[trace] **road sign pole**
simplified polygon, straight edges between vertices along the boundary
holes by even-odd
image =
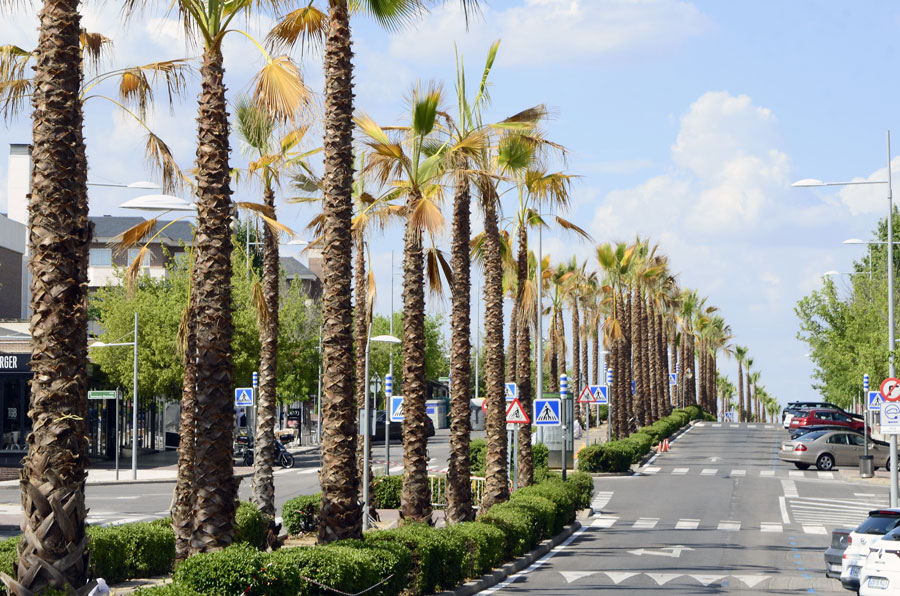
[[[135,311],[134,318],[133,364],[133,409],[132,422],[133,426],[132,431],[132,479],[137,480],[137,465],[138,407],[138,313]]]
[[[385,380],[385,475],[390,476],[390,423],[391,413],[390,402],[392,394],[393,382],[393,378],[391,373],[387,373]]]
[[[120,467],[119,463],[120,453],[120,412],[119,408],[120,398],[120,392],[117,386],[116,392],[115,415],[116,420],[115,425],[115,479],[119,481],[119,473]]]
[[[568,435],[567,431],[568,417],[568,411],[566,399],[567,395],[567,375],[563,373],[560,377],[560,390],[561,402],[560,413],[562,436],[562,448],[561,453],[562,459],[561,464],[562,478],[565,482],[567,471],[567,441]]]
[[[369,469],[370,447],[370,417],[369,394],[367,388],[363,392],[365,397],[364,406],[364,415],[363,420],[365,425],[364,432],[363,476],[363,505],[362,528],[363,532],[367,531],[369,526]],[[369,375],[369,349],[371,333],[371,323],[369,323],[367,334],[367,338],[365,358],[365,373],[364,378],[366,383],[368,383]]]

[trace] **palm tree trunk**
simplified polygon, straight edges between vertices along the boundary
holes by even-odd
[[[557,317],[557,332],[558,336],[557,341],[557,364],[558,372],[560,376],[568,373],[566,365],[566,350],[565,339],[566,337],[564,323],[564,317],[561,309]],[[569,384],[568,390],[570,395],[575,390],[573,384],[575,379],[572,379]]]
[[[738,391],[740,415],[740,421],[745,423],[746,419],[746,413],[744,410],[744,402],[743,379],[743,374],[742,361],[738,359]]]
[[[484,511],[492,506],[509,498],[509,481],[507,466],[508,449],[505,424],[504,356],[503,347],[503,301],[501,248],[497,210],[498,199],[491,184],[485,182],[482,194],[482,204],[484,216],[484,257],[485,279],[484,291],[485,313],[485,337],[486,359],[485,367],[487,412],[486,421],[486,481],[482,505]]]
[[[750,368],[749,365],[745,374],[746,376],[746,391],[747,417],[748,421],[752,420],[751,388],[750,375]]]
[[[660,417],[668,416],[671,412],[671,387],[669,379],[670,370],[665,329],[664,324],[664,318],[661,313],[657,313],[657,346],[660,369],[661,392]]]
[[[583,380],[581,374],[580,341],[580,321],[578,303],[577,297],[573,295],[572,300],[571,314],[572,328],[572,377],[570,384],[573,396],[577,399],[580,395],[583,388]],[[581,413],[579,409],[579,418]]]
[[[557,335],[556,331],[557,327],[556,322],[557,313],[556,310],[552,310],[551,318],[549,328],[549,358],[550,378],[548,382],[548,390],[552,393],[559,393],[559,387],[558,382],[559,380],[559,373],[556,353],[557,351]]]
[[[635,316],[635,301],[634,292],[630,291],[627,293],[626,308],[627,332],[626,336],[628,345],[627,349],[626,378],[628,400],[631,404],[631,410],[629,420],[629,430],[634,433],[643,423],[644,407],[640,400],[640,396],[636,391],[632,394],[631,381],[636,380],[634,371],[639,370],[638,364],[640,355],[636,347],[639,317]]]
[[[509,329],[509,340],[505,363],[505,381],[514,382],[517,372],[516,362],[517,356],[518,317],[518,305],[514,298],[514,302],[511,311]]]
[[[613,388],[615,396],[616,421],[615,428],[617,439],[629,435],[630,399],[630,388],[627,380],[627,361],[629,357],[627,350],[625,311],[626,306],[622,290],[617,290],[617,295],[615,307],[616,317],[622,330],[623,337],[615,341],[613,348],[615,359],[613,371]]]
[[[401,515],[404,520],[430,522],[432,513],[431,498],[427,475],[426,390],[425,364],[423,356],[425,348],[424,256],[421,231],[412,220],[415,207],[421,199],[420,195],[411,193],[408,199],[407,210],[408,216],[405,235],[403,294],[404,313],[403,322],[404,340],[402,345],[403,365],[404,417],[402,427],[404,452],[403,461],[404,470],[401,497]]]
[[[517,276],[518,280],[515,311],[519,316],[518,326],[516,383],[517,383],[518,398],[525,412],[532,412],[532,373],[531,366],[530,311],[526,310],[524,302],[525,290],[528,278],[528,247],[527,228],[521,225],[518,235]],[[518,444],[518,485],[521,487],[533,484],[533,463],[531,439],[531,424],[522,424],[517,432]]]
[[[192,552],[207,552],[223,548],[232,543],[239,480],[234,477],[232,440],[234,419],[231,350],[232,333],[231,270],[231,202],[227,105],[225,94],[223,59],[219,49],[209,49],[204,54],[201,69],[201,90],[198,119],[197,182],[197,241],[195,265],[198,273],[197,298],[197,427],[195,481],[197,496],[195,522],[191,542]]]
[[[647,327],[645,340],[647,348],[647,380],[649,387],[649,400],[651,415],[651,422],[654,422],[661,417],[661,401],[660,397],[658,351],[658,345],[656,339],[656,319],[652,304],[648,301],[644,306],[644,319]]]
[[[676,409],[680,403],[679,398],[680,374],[677,335],[678,335],[676,330],[670,328],[671,339],[670,342],[670,355],[671,363],[670,372],[674,372],[676,375],[676,383],[673,387],[669,386],[671,403]]]
[[[580,348],[581,360],[581,370],[582,386],[586,386],[590,385],[589,370],[588,333],[587,328],[583,328],[579,331],[581,350]],[[587,322],[587,312],[585,311],[584,315],[585,323]]]
[[[368,340],[370,315],[368,311],[367,292],[367,281],[365,255],[365,244],[363,234],[358,229],[355,233],[356,258],[355,263],[355,287],[354,291],[355,305],[355,382],[356,404],[359,409],[365,408],[368,385],[365,367],[365,359]],[[361,433],[356,436],[356,464],[360,481],[359,486],[359,498],[362,503],[363,489],[364,466],[368,466],[369,490],[370,495],[374,494],[374,480],[371,467],[371,462],[365,458],[364,447],[364,437]],[[369,510],[369,515],[377,519],[377,512],[372,499]]]
[[[318,541],[324,543],[361,536],[361,509],[358,499],[359,480],[355,463],[356,408],[353,392],[353,347],[351,307],[351,239],[353,159],[352,147],[353,121],[352,61],[351,40],[347,0],[331,0],[325,47],[324,67],[325,75],[323,213],[325,222],[323,243],[324,273],[322,301],[322,357],[323,361],[322,432],[322,467],[319,477],[322,494],[319,522]]]
[[[175,492],[175,501],[172,509],[173,529],[175,533],[175,558],[176,564],[186,559],[190,554],[190,541],[192,533],[196,498],[194,483],[196,415],[196,337],[196,268],[191,265],[191,283],[189,304],[184,315],[184,351],[183,355],[184,375],[183,379],[179,436],[178,468]]]
[[[592,383],[596,385],[601,383],[600,378],[600,370],[599,365],[600,361],[599,357],[600,353],[600,332],[596,329],[592,329],[592,335],[591,339],[592,347]]]
[[[270,227],[264,225],[262,281],[266,312],[260,341],[259,398],[257,413],[257,424],[255,441],[254,472],[252,484],[254,500],[259,506],[261,512],[270,516],[275,516],[273,467],[274,461],[274,435],[277,377],[277,367],[279,310],[279,254],[277,238]],[[270,208],[273,219],[275,214],[275,196],[272,188],[267,188],[264,194],[264,204]]]
[[[32,372],[30,410],[33,430],[26,440],[29,447],[20,476],[24,517],[16,567],[17,581],[3,574],[9,590],[16,595],[32,594],[52,585],[82,588],[87,577],[88,555],[86,545],[84,491],[88,459],[85,426],[87,411],[87,255],[92,232],[88,219],[85,158],[79,90],[81,81],[80,22],[77,0],[45,1],[40,13],[40,29],[34,78],[33,109],[33,184],[29,207],[29,234],[31,293]]]
[[[470,409],[471,390],[470,339],[470,253],[469,249],[470,229],[470,188],[465,172],[469,167],[463,162],[458,165],[455,177],[455,189],[451,255],[453,273],[452,288],[450,365],[451,371],[450,451],[447,488],[447,517],[452,523],[474,520],[470,475],[470,463],[469,448],[471,428]]]

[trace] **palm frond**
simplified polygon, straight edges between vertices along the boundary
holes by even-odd
[[[134,260],[130,263],[126,269],[126,290],[130,295],[133,293],[138,276],[139,277],[144,259],[147,253],[148,246],[145,244],[140,249]]]
[[[260,278],[255,278],[251,287],[251,293],[252,301],[256,315],[258,329],[261,331],[266,327],[270,318],[270,313],[266,302],[265,295]]]
[[[110,51],[113,44],[111,39],[99,33],[92,33],[82,28],[79,38],[83,59],[85,66],[97,70],[103,57]]]
[[[148,130],[145,140],[145,160],[152,171],[160,175],[162,191],[167,194],[192,186],[191,180],[179,167],[168,145],[154,133]]]
[[[556,221],[559,226],[565,230],[572,232],[583,238],[589,240],[593,240],[589,233],[582,228],[576,224],[558,216],[555,216]]]
[[[152,232],[158,222],[157,218],[153,218],[139,223],[132,227],[115,236],[109,244],[115,254],[120,254],[130,248],[145,240]]]
[[[273,49],[286,49],[294,46],[299,42],[301,46],[301,51],[308,46],[318,48],[323,45],[328,20],[327,15],[311,4],[294,10],[285,15],[266,36],[266,43]]]
[[[410,224],[417,230],[422,231],[426,231],[432,236],[437,236],[442,233],[444,226],[444,218],[436,202],[427,198],[420,198],[413,207],[412,213],[409,214],[410,220]]]
[[[303,80],[300,70],[288,56],[284,55],[269,59],[266,65],[258,72],[253,81],[254,88],[253,101],[268,113],[278,122],[296,122],[308,111],[312,98],[312,93]]]
[[[240,201],[235,203],[237,208],[253,212],[264,221],[275,235],[285,234],[291,237],[295,236],[295,232],[274,218],[275,214],[273,209],[265,205],[257,203]]]

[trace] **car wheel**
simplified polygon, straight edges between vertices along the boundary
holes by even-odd
[[[805,463],[801,463],[795,462],[794,464],[798,469],[803,470],[807,470],[810,466],[810,464]]]
[[[885,465],[885,469],[886,471],[890,471],[890,459],[889,457],[886,461]]]
[[[817,469],[823,471],[829,471],[833,469],[835,463],[834,459],[832,455],[826,453],[819,456],[817,460],[816,465]]]

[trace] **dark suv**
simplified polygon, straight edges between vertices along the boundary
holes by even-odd
[[[799,401],[801,402],[789,402],[782,412],[782,423],[789,413],[796,416],[800,413],[813,408],[837,410],[842,413],[853,418],[863,420],[863,415],[848,412],[836,405],[828,402]]]

